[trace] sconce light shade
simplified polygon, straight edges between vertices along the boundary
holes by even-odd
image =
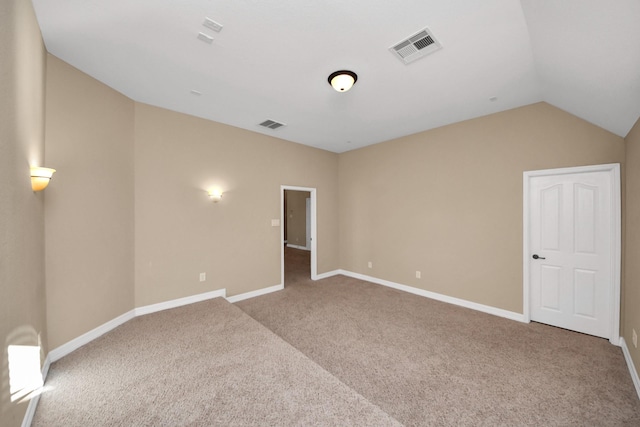
[[[214,203],[216,203],[221,200],[222,196],[222,194],[219,190],[215,189],[208,191],[209,196]]]
[[[36,192],[44,190],[48,185],[51,179],[53,174],[57,170],[53,169],[44,167],[31,167],[31,177],[32,191]]]
[[[341,92],[345,92],[349,90],[354,85],[357,80],[357,76],[354,72],[346,70],[342,70],[332,73],[328,78],[328,82],[336,91]]]

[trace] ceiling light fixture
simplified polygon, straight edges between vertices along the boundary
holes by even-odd
[[[345,92],[349,90],[354,85],[357,80],[357,76],[354,72],[346,70],[341,70],[333,73],[329,75],[328,80],[329,84],[338,92]]]

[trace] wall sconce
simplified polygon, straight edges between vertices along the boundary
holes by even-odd
[[[32,189],[35,193],[43,190],[48,186],[53,174],[57,170],[53,169],[44,167],[31,167],[31,179]]]
[[[208,194],[211,200],[215,203],[216,203],[221,200],[222,196],[222,192],[214,189],[215,190],[210,190],[209,189]]]

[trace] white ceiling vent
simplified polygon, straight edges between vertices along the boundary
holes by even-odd
[[[200,40],[206,43],[210,44],[212,43],[214,39],[210,36],[204,33],[200,32],[199,33],[197,37]]]
[[[220,32],[222,30],[223,26],[223,25],[211,19],[212,18],[205,17],[205,20],[202,25],[216,32]]]
[[[416,60],[434,52],[442,48],[442,46],[428,28],[426,28],[389,48],[389,50],[400,59],[403,63],[408,64]]]
[[[259,124],[260,126],[275,130],[283,126],[285,126],[285,124],[281,123],[271,120],[267,120]]]

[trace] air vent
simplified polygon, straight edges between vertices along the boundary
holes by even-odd
[[[200,40],[206,43],[210,44],[212,43],[214,39],[210,36],[204,33],[200,32],[199,33],[197,37]]]
[[[205,16],[205,20],[202,25],[216,32],[220,32],[222,30],[223,26],[223,25]]]
[[[285,126],[285,124],[281,123],[271,120],[267,120],[261,123],[260,122],[260,126],[275,130],[283,126]]]
[[[400,42],[388,49],[404,63],[408,64],[416,60],[434,52],[442,48],[441,44],[434,36],[428,28],[426,28]]]

